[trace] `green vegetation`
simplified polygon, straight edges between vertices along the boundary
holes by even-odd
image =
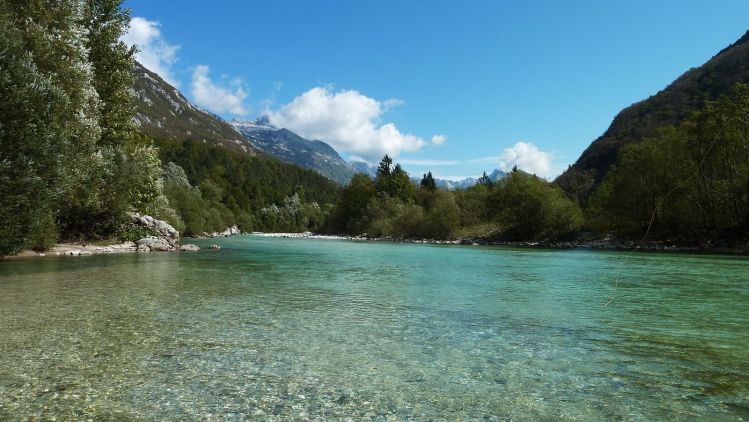
[[[188,235],[206,232],[223,231],[226,227],[236,224],[244,231],[300,231],[317,229],[326,215],[325,205],[337,202],[339,188],[335,183],[312,171],[265,156],[252,156],[230,150],[221,146],[197,141],[157,140],[161,159],[164,163],[164,189],[171,205],[177,212],[179,219],[176,223]],[[272,216],[272,209],[286,210],[290,212]],[[293,208],[298,204],[301,209]],[[289,200],[293,202],[290,209]]]
[[[695,114],[680,125],[662,129],[653,137],[641,143],[630,145],[623,149],[618,163],[608,174],[605,180],[591,197],[589,212],[591,224],[600,231],[613,231],[628,237],[642,236],[652,222],[651,233],[660,238],[744,240],[749,237],[749,85],[737,85],[729,96],[708,103],[704,110]]]
[[[14,254],[25,248],[45,250],[61,238],[68,240],[129,239],[145,234],[128,225],[127,212],[136,211],[165,219],[188,234],[219,230],[236,223],[245,230],[273,227],[314,228],[320,225],[327,207],[316,205],[336,202],[338,187],[313,172],[266,157],[251,157],[233,142],[158,141],[159,149],[133,125],[135,109],[131,92],[134,82],[134,51],[119,40],[129,23],[129,15],[121,6],[121,0],[86,0],[36,1],[4,0],[0,2],[0,196],[0,255]],[[269,226],[262,210],[278,203],[294,218],[293,224],[284,222],[285,214]],[[234,152],[227,149],[226,143],[235,146]],[[224,124],[233,135],[239,135]]]
[[[135,130],[131,122],[132,110],[128,100],[134,51],[117,40],[126,28],[129,17],[115,0],[71,0],[55,2],[6,0],[0,3],[0,111],[3,118],[0,134],[0,193],[3,199],[0,205],[0,254],[14,253],[24,248],[46,249],[60,237],[95,237],[115,232],[126,210],[155,208],[161,193],[159,187],[160,168],[156,152]]]
[[[482,182],[471,188],[453,192],[437,189],[432,174],[426,173],[417,187],[409,179],[406,173],[386,155],[380,162],[374,182],[364,175],[356,175],[348,186],[343,189],[340,200],[332,212],[325,228],[332,232],[392,237],[449,239],[461,236],[493,237],[510,240],[537,240],[558,239],[574,233],[582,224],[582,214],[579,207],[564,195],[561,189],[533,175],[527,174],[516,169],[507,177],[494,184],[486,177],[481,178]]]
[[[626,238],[639,238],[646,232],[659,239],[744,241],[749,239],[749,86],[739,84],[729,91],[728,86],[745,77],[743,57],[749,57],[749,35],[699,69],[691,71],[659,95],[623,111],[608,130],[555,185],[517,169],[494,183],[485,173],[474,187],[453,192],[439,189],[430,171],[417,184],[386,154],[380,163],[374,180],[357,173],[343,189],[319,174],[253,151],[234,135],[238,135],[228,124],[189,105],[177,91],[164,89],[163,80],[139,67],[148,76],[134,80],[134,51],[118,40],[130,21],[119,0],[62,0],[58,2],[2,0],[0,8],[0,255],[13,254],[25,248],[45,250],[59,240],[133,239],[150,234],[128,223],[127,212],[136,211],[165,219],[186,235],[220,231],[235,224],[245,231],[298,231],[313,230],[374,236],[445,239],[463,237],[535,241],[567,238],[585,227],[599,234],[613,233]],[[134,126],[135,115],[147,122],[162,121],[169,114],[169,132],[153,132],[154,125]],[[164,136],[154,140],[138,131]],[[131,98],[132,86],[138,99]]]
[[[708,103],[729,94],[737,83],[749,83],[749,32],[732,45],[720,52],[702,66],[689,70],[660,92],[621,111],[604,134],[593,142],[582,154],[575,164],[555,181],[571,196],[584,205],[592,193],[603,180],[611,167],[621,159],[622,148],[654,137],[661,128],[680,125],[695,112],[705,109]]]

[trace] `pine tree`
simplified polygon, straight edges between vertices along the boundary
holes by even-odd
[[[430,190],[428,191],[434,192],[436,189],[436,182],[430,170],[428,173],[423,175],[423,177],[420,182],[420,187],[423,189]]]
[[[380,162],[376,171],[376,178],[383,178],[391,176],[392,172],[391,165],[392,167],[392,159],[386,154]]]
[[[486,173],[485,170],[480,178],[477,180],[477,184],[480,185],[486,186],[490,186],[494,183],[492,181]]]

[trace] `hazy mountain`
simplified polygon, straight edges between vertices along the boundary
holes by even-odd
[[[229,122],[253,147],[277,158],[314,170],[328,178],[341,184],[347,184],[355,172],[351,165],[344,160],[340,156],[330,145],[318,140],[308,140],[286,129],[276,127],[270,124],[266,117],[252,121],[236,120]]]
[[[377,167],[361,161],[351,161],[350,164],[355,172],[356,173],[360,173],[365,174],[373,178],[376,177],[376,173]]]
[[[435,178],[435,180],[437,187],[444,188],[448,190],[461,189],[470,188],[478,183],[478,178],[470,177],[459,180],[452,180]],[[498,169],[496,169],[487,175],[491,181],[495,182],[504,177],[506,173]],[[420,183],[422,177],[412,177],[412,179],[416,184]]]
[[[737,83],[749,83],[749,31],[742,38],[716,55],[702,66],[689,70],[663,90],[643,101],[634,104],[621,111],[615,118],[606,132],[592,143],[574,164],[555,181],[572,196],[584,201],[591,192],[593,187],[602,181],[610,167],[616,163],[619,150],[627,144],[644,140],[658,129],[666,126],[679,124],[694,112],[704,107],[706,103],[728,93]]]

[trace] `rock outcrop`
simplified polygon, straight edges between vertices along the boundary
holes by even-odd
[[[209,238],[228,237],[241,234],[242,232],[237,225],[229,227],[221,233],[217,232],[209,233],[205,232],[200,236],[195,236],[201,238]]]
[[[141,252],[160,251],[171,251],[179,249],[179,232],[172,226],[165,221],[156,219],[148,215],[141,215],[137,213],[130,213],[131,222],[135,225],[153,232],[154,235],[147,236],[136,241],[137,251]]]

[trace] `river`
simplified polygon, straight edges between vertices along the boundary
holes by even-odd
[[[201,247],[218,242],[223,248],[218,252],[129,254],[8,260],[0,262],[0,420],[30,419],[205,420],[326,420],[347,418],[381,420],[749,420],[749,259],[743,257],[427,245],[244,236],[201,242]]]

